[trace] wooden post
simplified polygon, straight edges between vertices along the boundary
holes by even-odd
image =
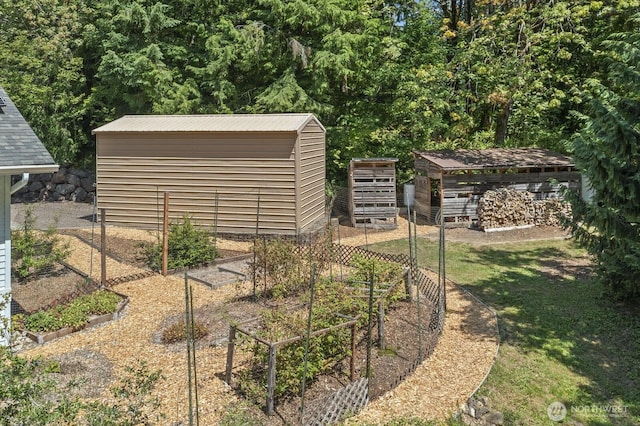
[[[227,385],[231,386],[232,376],[233,361],[235,346],[236,326],[231,325],[229,331],[228,344],[226,365],[226,369],[225,380]]]
[[[407,295],[407,299],[410,303],[411,302],[413,301],[413,297],[412,278],[412,271],[411,267],[407,267],[406,269],[405,267],[405,288]]]
[[[267,390],[266,407],[267,415],[274,415],[274,398],[276,378],[276,345],[269,345],[268,366],[267,386]]]
[[[104,208],[100,209],[101,217],[101,251],[100,249],[101,257],[101,286],[106,287],[107,276],[106,263],[106,212]]]
[[[169,217],[169,193],[165,191],[164,196],[164,202],[163,225],[163,233],[162,256],[162,275],[165,276],[167,275],[168,265],[168,239]]]
[[[352,326],[351,335],[351,350],[350,371],[351,381],[355,381],[355,367],[356,345],[357,323],[358,322],[354,322]]]
[[[379,349],[384,349],[385,347],[384,319],[385,312],[384,305],[384,299],[381,298],[378,304],[378,331]]]

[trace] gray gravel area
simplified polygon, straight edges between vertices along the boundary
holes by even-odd
[[[18,229],[24,226],[25,213],[28,208],[32,208],[36,221],[35,228],[45,230],[53,226],[59,229],[87,228],[92,226],[94,215],[94,204],[80,203],[68,201],[62,201],[60,202],[51,202],[23,203],[11,204],[11,229]]]
[[[249,264],[251,260],[247,255],[243,259],[234,261],[220,262],[216,264],[205,268],[193,269],[188,272],[188,276],[212,288],[218,287],[222,285],[234,283],[246,280],[250,272],[250,268]]]

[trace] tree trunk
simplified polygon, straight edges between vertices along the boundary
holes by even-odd
[[[496,146],[503,146],[506,138],[508,121],[511,113],[513,102],[512,96],[503,106],[501,111],[497,118],[495,135],[494,142]]]

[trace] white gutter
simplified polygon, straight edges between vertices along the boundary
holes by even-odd
[[[16,182],[15,184],[11,186],[10,194],[12,195],[16,192],[23,188],[25,186],[26,186],[29,180],[29,173],[22,173],[22,177],[20,181]]]
[[[39,165],[17,166],[0,166],[0,175],[9,175],[7,174],[15,175],[25,173],[51,173],[59,171],[59,166],[55,164],[50,164],[48,165]]]

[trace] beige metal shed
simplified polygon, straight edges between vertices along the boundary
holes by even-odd
[[[188,213],[197,224],[211,226],[215,223],[220,233],[254,233],[258,227],[260,233],[293,235],[306,232],[321,223],[325,215],[325,129],[313,114],[228,114],[221,115],[128,115],[95,129],[97,152],[97,207],[106,209],[108,222],[128,227],[156,229],[162,217],[163,192],[169,192],[171,217],[174,221]]]

